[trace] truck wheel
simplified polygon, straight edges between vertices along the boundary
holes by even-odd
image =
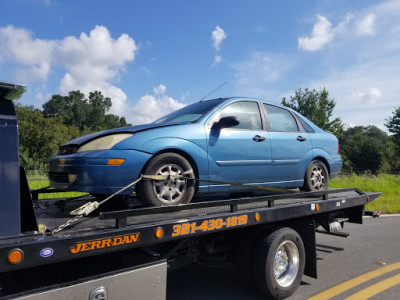
[[[178,176],[182,175],[182,178],[171,177],[166,180],[149,180],[145,179],[138,183],[136,190],[139,197],[142,203],[147,206],[157,206],[174,205],[188,203],[192,200],[195,190],[195,180],[187,179],[188,178],[194,178],[194,172],[185,175],[184,172],[192,170],[192,167],[188,161],[181,155],[174,153],[163,153],[152,158],[142,174],[147,175],[164,175],[169,176],[173,175]]]
[[[265,295],[274,299],[283,299],[292,295],[299,285],[304,271],[305,263],[305,252],[303,243],[301,238],[297,232],[290,228],[285,227],[277,230],[271,233],[265,234],[263,239],[259,241],[254,253],[253,266],[253,274],[256,286]]]
[[[329,181],[329,174],[327,168],[324,163],[319,160],[314,160],[312,161],[311,161],[307,168],[305,176],[304,183],[302,190],[309,191],[319,191],[326,190],[328,189]]]

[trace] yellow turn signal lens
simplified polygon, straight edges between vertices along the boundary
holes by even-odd
[[[126,159],[116,158],[112,158],[108,160],[107,165],[121,165],[125,160]]]
[[[164,236],[164,232],[163,228],[160,227],[156,229],[155,233],[155,237],[158,239],[162,238]]]
[[[256,222],[260,221],[260,214],[259,213],[255,213],[254,218],[254,219]]]
[[[7,261],[11,264],[17,264],[22,261],[24,254],[23,256],[23,251],[19,249],[14,249],[10,251],[7,256]]]

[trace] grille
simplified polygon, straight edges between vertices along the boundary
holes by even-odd
[[[76,153],[79,148],[77,145],[69,145],[67,146],[63,146],[59,148],[58,154],[61,155],[73,154]]]
[[[69,183],[68,174],[69,173],[55,172],[49,172],[49,177],[50,181],[62,183]]]

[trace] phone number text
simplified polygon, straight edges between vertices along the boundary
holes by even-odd
[[[247,224],[248,220],[248,216],[246,214],[242,215],[236,216],[231,217],[223,218],[212,219],[204,221],[199,224],[196,222],[191,222],[173,225],[173,230],[172,237],[193,234],[200,231],[204,232],[207,231],[211,231],[223,228],[229,228],[233,227]]]

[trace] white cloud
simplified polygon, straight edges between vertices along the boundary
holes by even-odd
[[[343,47],[337,47],[331,51],[323,58],[331,62],[327,69],[321,69],[321,73],[326,73],[319,78],[302,84],[311,88],[326,87],[331,95],[336,101],[335,116],[341,117],[347,125],[374,125],[384,129],[385,119],[390,116],[394,108],[399,106],[398,96],[400,92],[398,81],[400,77],[400,41],[398,37],[400,33],[400,1],[385,1],[377,5],[368,7],[354,15],[348,24],[344,27],[339,40],[339,34],[335,31],[338,38],[337,42]]]
[[[337,71],[319,79],[305,84],[309,87],[326,87],[329,92],[329,95],[335,99],[336,105],[334,113],[335,117],[340,117],[349,126],[350,124],[363,126],[374,125],[381,127],[385,122],[385,118],[391,115],[394,107],[398,106],[398,96],[400,93],[400,87],[397,80],[400,76],[400,54],[386,58],[386,57],[372,61],[356,64],[348,69],[341,71]]]
[[[365,15],[359,14],[347,13],[335,27],[325,16],[317,15],[317,21],[313,28],[310,36],[303,36],[298,38],[298,46],[300,50],[308,51],[310,52],[317,51],[322,49],[332,42],[338,37],[342,37],[343,40],[347,40],[354,36],[354,31],[357,36],[372,36],[375,32],[376,15],[373,13],[369,13]]]
[[[334,37],[334,31],[331,24],[326,17],[317,14],[318,21],[314,26],[310,37],[298,37],[298,45],[301,50],[308,51],[316,51],[321,49],[329,43],[331,42]]]
[[[154,94],[156,95],[160,95],[164,94],[166,90],[166,86],[162,84],[161,83],[158,87],[154,87],[153,90]]]
[[[140,71],[147,75],[151,75],[152,73],[150,69],[148,67],[144,66],[140,68]]]
[[[123,115],[125,111],[127,97],[121,89],[115,86],[111,82],[117,80],[127,63],[133,61],[138,50],[134,40],[124,33],[117,39],[112,38],[108,29],[103,26],[96,26],[89,34],[81,33],[79,38],[71,35],[60,40],[51,40],[37,39],[27,30],[10,26],[0,28],[0,61],[14,61],[18,66],[15,72],[18,81],[27,82],[47,80],[52,68],[56,66],[66,70],[65,74],[59,83],[59,91],[63,94],[79,89],[86,94],[95,90],[99,90],[106,96],[111,97],[113,104],[111,113]]]
[[[270,86],[275,82],[282,78],[283,74],[292,66],[292,60],[286,56],[273,54],[266,52],[254,51],[244,60],[231,65],[231,66],[234,71],[236,92],[242,95],[257,97],[263,97],[270,96],[268,91]]]
[[[365,35],[373,35],[375,32],[375,14],[370,13],[361,19],[360,19],[356,26],[357,32],[358,34],[362,36]]]
[[[212,66],[216,66],[217,64],[221,63],[223,59],[222,60],[222,56],[218,55],[215,55],[213,64],[212,65]]]
[[[39,107],[40,107],[47,101],[51,98],[51,94],[47,92],[46,86],[47,85],[43,84],[42,85],[38,87],[34,90],[35,96],[35,105]]]
[[[180,98],[180,99],[182,102],[186,102],[189,98],[190,94],[190,92],[185,92]]]
[[[128,122],[135,124],[142,124],[149,123],[171,112],[180,108],[184,107],[185,105],[164,94],[166,90],[166,86],[162,84],[157,87],[153,88],[154,95],[150,95],[148,94],[140,98],[138,102],[134,106],[132,110],[132,114],[129,114],[127,117]]]
[[[335,98],[336,104],[333,117],[340,117],[347,125],[360,126],[375,125],[384,130],[385,119],[391,115],[394,108],[399,106],[400,86],[397,81],[400,77],[400,41],[398,37],[400,33],[400,1],[386,1],[380,4],[364,8],[362,11],[345,14],[336,25],[327,26],[326,30],[333,35],[334,47],[330,47],[328,51],[322,52],[312,60],[305,59],[301,56],[283,55],[277,55],[265,52],[253,52],[245,59],[230,66],[234,69],[236,94],[254,96],[279,101],[283,96],[288,97],[297,89],[301,87],[306,87],[310,89],[326,87],[331,98]],[[359,25],[363,23],[364,35],[360,36]]]
[[[211,38],[212,39],[214,48],[218,51],[219,51],[223,40],[227,38],[227,36],[224,30],[218,26],[216,26],[212,33]]]
[[[111,81],[117,79],[127,62],[134,60],[135,54],[138,49],[133,39],[124,33],[117,39],[112,38],[108,29],[103,26],[97,26],[88,34],[82,32],[79,39],[73,36],[67,37],[57,43],[56,52],[56,57],[68,71],[60,83],[59,89],[61,93],[66,93],[71,90],[79,89],[86,94],[94,90],[98,90],[113,100],[113,106],[109,112],[123,116],[126,109],[127,96],[121,89],[111,84]]]
[[[373,104],[378,102],[378,100],[380,100],[382,96],[382,92],[377,88],[373,87],[365,91],[362,91],[354,92],[354,95],[359,98],[361,103],[365,104],[365,103],[369,104]]]
[[[14,61],[20,66],[15,70],[18,81],[29,82],[39,80],[45,80],[48,76],[50,70],[55,42],[51,41],[36,39],[33,36],[29,31],[10,25],[6,27],[0,27],[0,61]]]

